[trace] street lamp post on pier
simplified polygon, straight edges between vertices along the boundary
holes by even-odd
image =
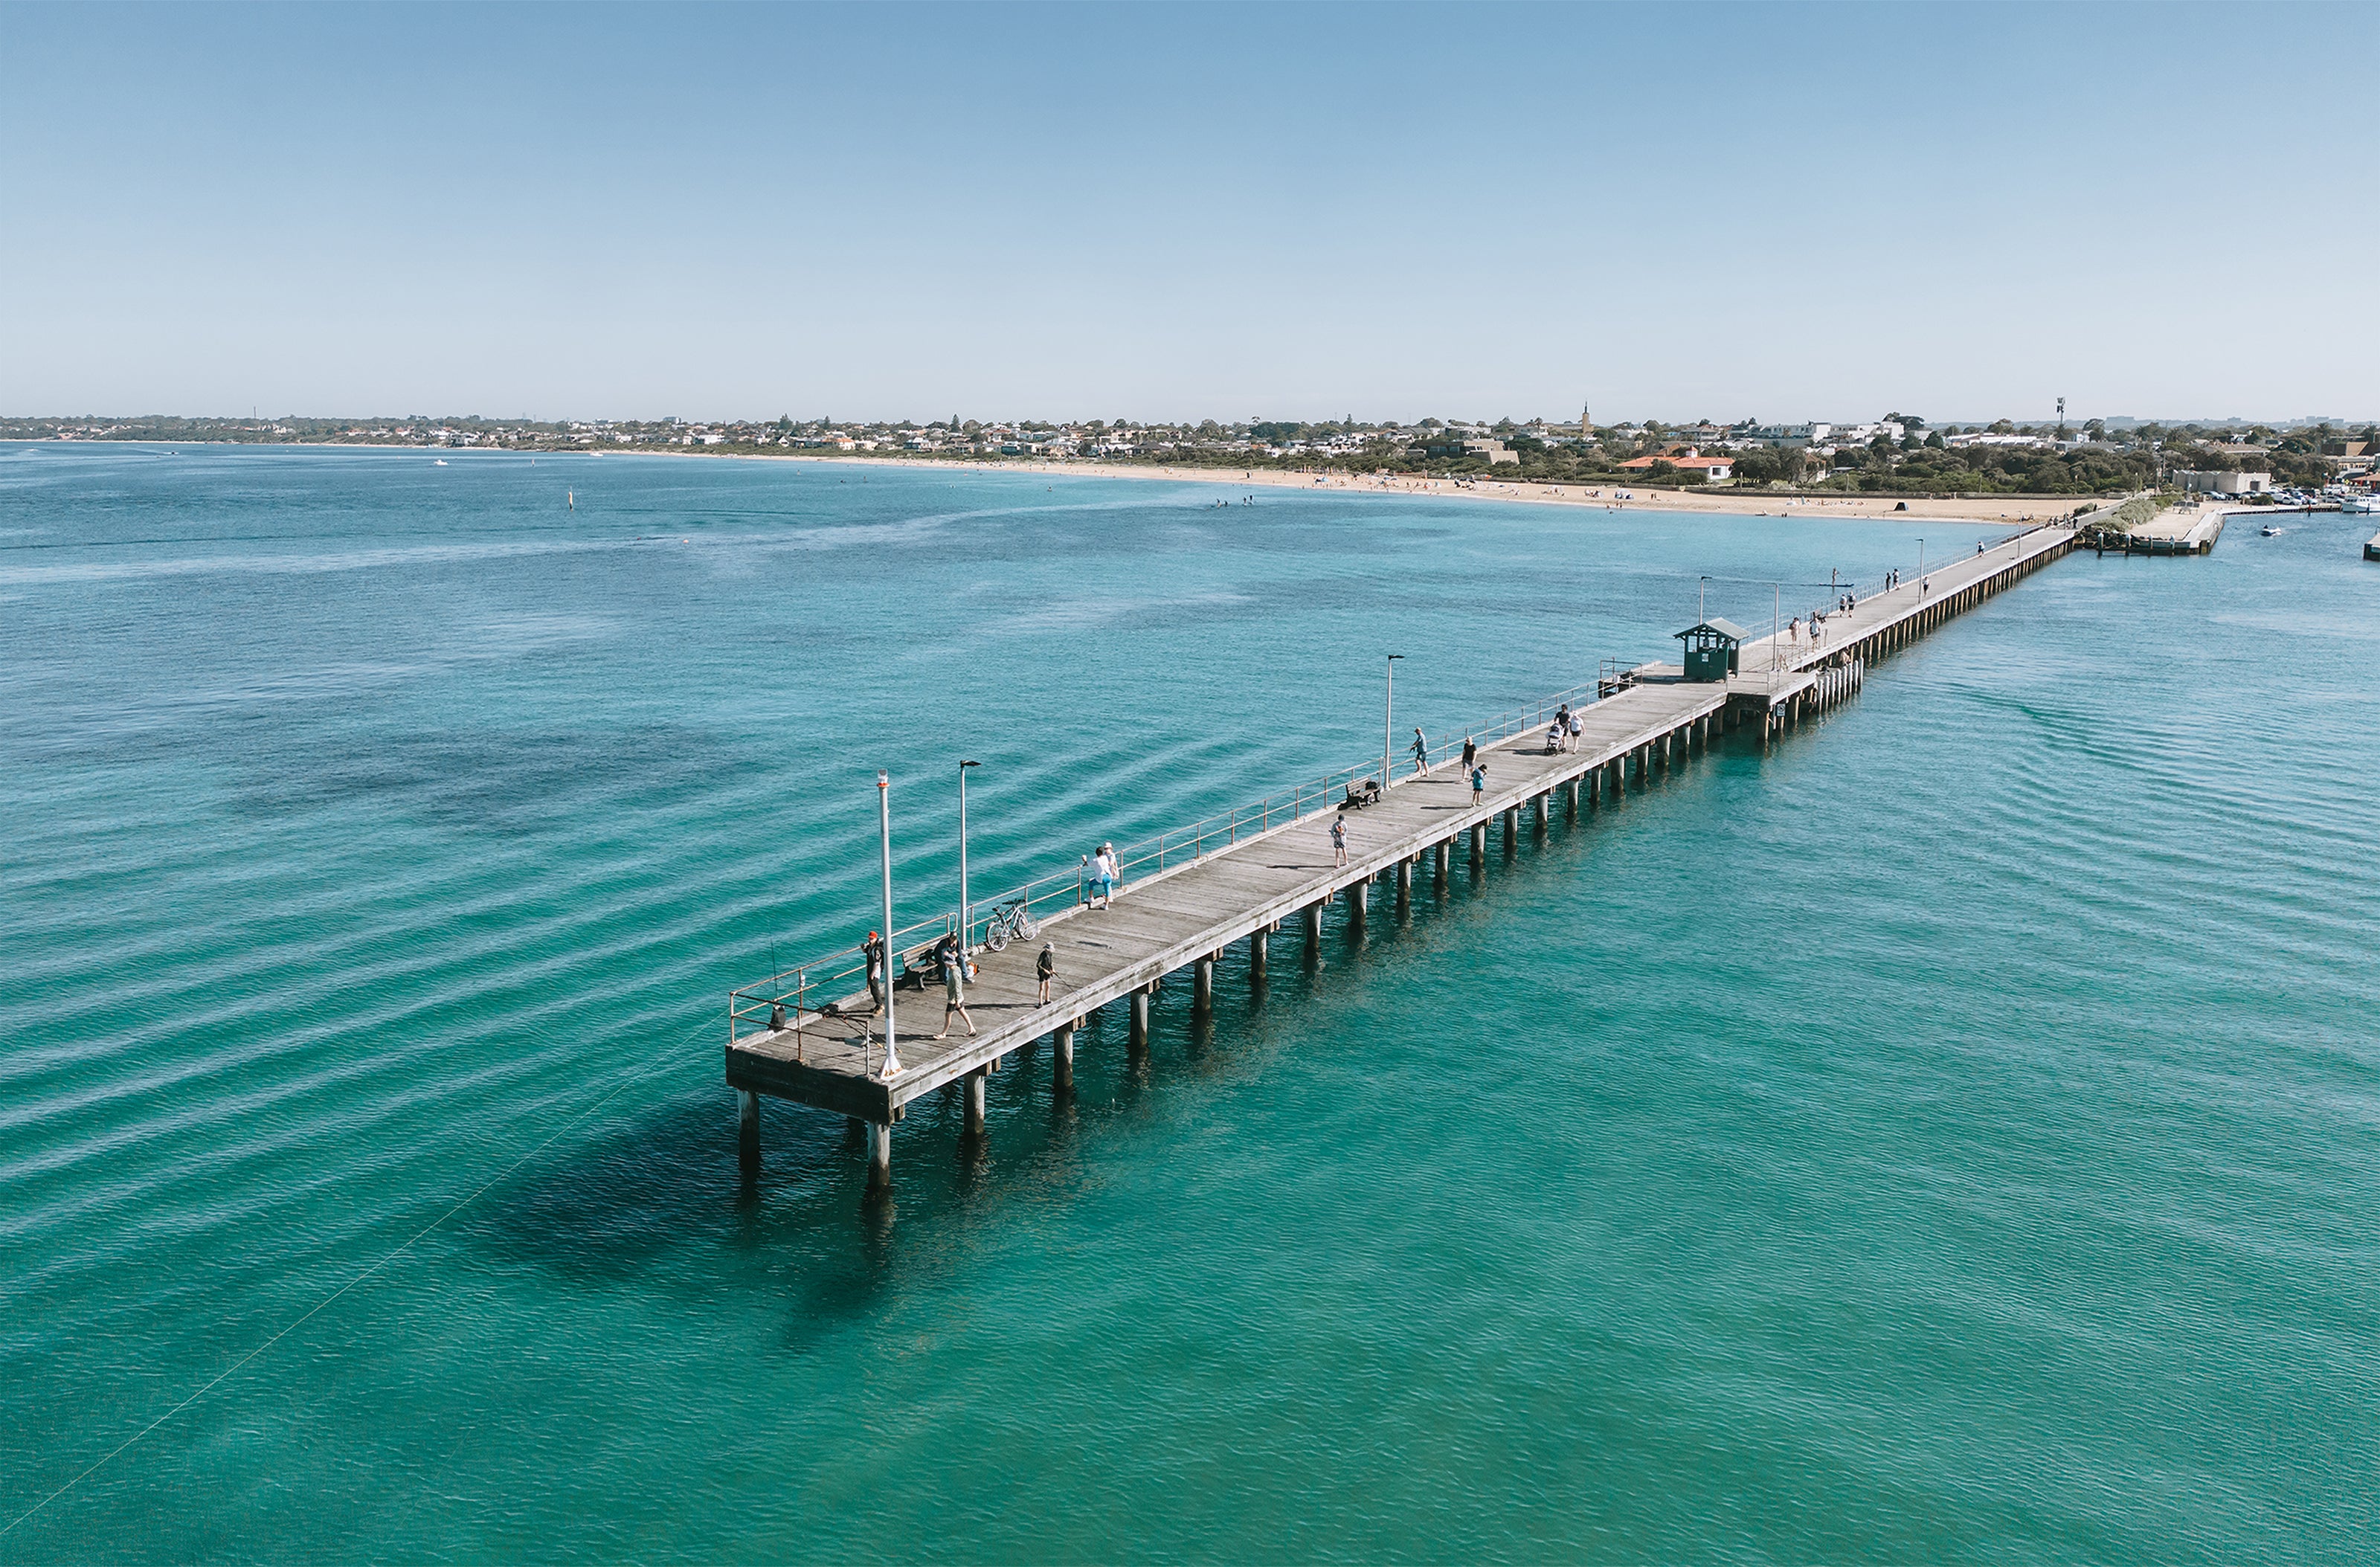
[[[897,928],[894,924],[889,821],[889,773],[880,769],[878,783],[880,793],[880,832],[883,932],[880,962],[882,966],[882,1006],[885,1054],[881,1075],[888,1082],[902,1070],[898,1058],[894,1010],[892,958],[895,951]]]
[[[963,759],[958,764],[959,790],[959,858],[961,942],[963,952],[969,949],[972,939],[971,909],[968,892],[966,771],[981,765],[978,760]]]
[[[1386,709],[1384,725],[1383,770],[1381,784],[1384,794],[1391,780],[1393,740],[1393,663],[1402,659],[1405,655],[1387,655]]]

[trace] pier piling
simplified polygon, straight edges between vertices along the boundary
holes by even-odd
[[[889,1192],[891,1180],[892,1128],[890,1124],[871,1121],[866,1123],[867,1130],[868,1168],[867,1188],[869,1195],[880,1195]]]
[[[738,1147],[740,1170],[747,1175],[758,1172],[760,1163],[760,1148],[758,1093],[747,1089],[738,1091],[739,1125]]]

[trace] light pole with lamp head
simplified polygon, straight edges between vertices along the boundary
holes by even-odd
[[[1384,741],[1382,788],[1384,795],[1390,784],[1392,767],[1393,734],[1393,663],[1402,659],[1405,655],[1387,655],[1386,711],[1384,721]]]
[[[892,959],[896,936],[893,911],[889,822],[889,773],[880,769],[878,783],[880,793],[880,832],[883,925],[882,954],[884,1057],[881,1077],[888,1081],[903,1070],[898,1061],[894,1012]]]
[[[967,770],[981,766],[980,762],[963,759],[958,764],[959,792],[959,859],[961,936],[962,953],[971,950],[972,935],[971,912],[968,893],[966,784]]]

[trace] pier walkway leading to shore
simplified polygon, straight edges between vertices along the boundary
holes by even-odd
[[[1491,825],[1514,843],[1526,812],[1536,825],[1648,781],[1655,770],[1677,767],[1720,732],[1751,726],[1764,745],[1859,688],[1868,662],[1909,643],[2074,547],[2075,529],[2058,524],[2031,530],[1830,615],[1823,640],[1761,638],[1739,649],[1738,673],[1723,682],[1690,683],[1669,665],[1646,664],[1606,682],[1599,698],[1578,709],[1584,733],[1564,750],[1548,751],[1541,724],[1519,730],[1483,748],[1487,788],[1477,798],[1453,761],[1393,781],[1376,804],[1346,812],[1347,864],[1337,865],[1329,832],[1338,804],[1303,802],[1291,820],[1197,836],[1160,869],[1097,909],[1072,903],[1042,920],[1040,936],[975,954],[980,971],[966,994],[978,1034],[931,1039],[943,1014],[940,983],[892,995],[899,1071],[887,1075],[881,1017],[864,989],[813,1008],[808,986],[773,981],[732,994],[725,1077],[740,1097],[742,1160],[748,1170],[759,1160],[758,1095],[775,1096],[844,1114],[868,1124],[871,1190],[890,1181],[891,1130],[913,1099],[964,1081],[968,1127],[981,1127],[986,1075],[1023,1045],[1051,1037],[1058,1088],[1071,1087],[1074,1036],[1094,1010],[1123,1002],[1131,1007],[1131,1046],[1146,1046],[1150,998],[1166,976],[1192,969],[1194,1008],[1211,1004],[1214,964],[1233,942],[1248,941],[1251,977],[1263,981],[1271,934],[1293,920],[1316,941],[1328,908],[1343,904],[1345,920],[1360,926],[1377,884],[1405,897],[1424,859],[1443,879],[1459,846],[1483,863]],[[1055,946],[1057,978],[1050,1002],[1038,1002],[1035,966],[1044,940]]]

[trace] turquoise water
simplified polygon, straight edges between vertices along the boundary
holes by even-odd
[[[2192,561],[2067,559],[1874,671],[1860,697],[1768,754],[1730,747],[1614,808],[1522,844],[1308,966],[1286,941],[1260,999],[1229,964],[1210,1026],[1169,993],[1142,1074],[1110,1020],[1081,1041],[1075,1101],[1053,1106],[1043,1051],[992,1079],[990,1137],[963,1161],[954,1103],[923,1102],[897,1130],[893,1202],[870,1209],[841,1121],[771,1103],[761,1178],[741,1184],[719,1053],[723,990],[868,922],[876,767],[892,769],[905,917],[952,898],[953,763],[966,754],[978,888],[1359,759],[1379,740],[1379,655],[1399,651],[1399,722],[1441,728],[1661,649],[1696,603],[1752,624],[1785,611],[1977,535],[1946,524],[1610,516],[1470,502],[1273,493],[1226,511],[1195,485],[827,466],[0,446],[0,651],[8,671],[0,985],[0,1561],[836,1561],[2368,1562],[2380,1534],[2380,869],[2372,843],[2380,571],[2355,559],[2359,519],[2314,518]]]

